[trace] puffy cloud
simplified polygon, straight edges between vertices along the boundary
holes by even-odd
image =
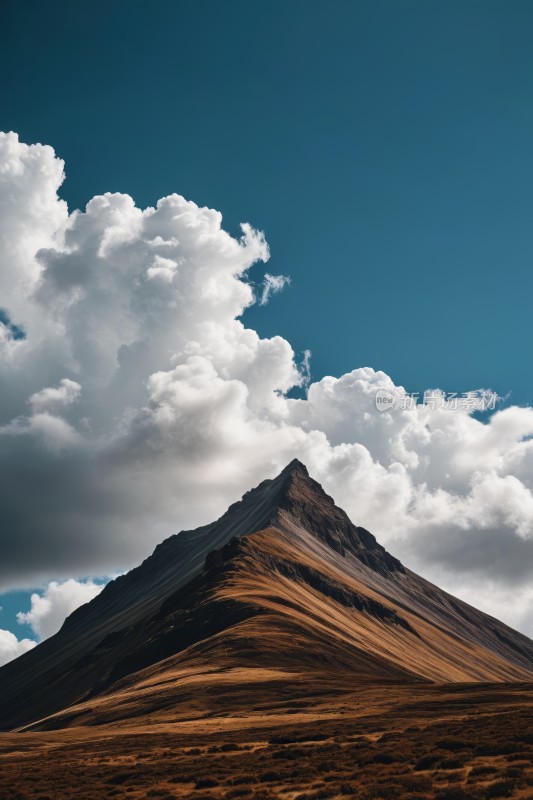
[[[91,580],[80,581],[73,579],[69,579],[62,582],[51,581],[41,593],[37,592],[31,594],[31,609],[27,612],[18,612],[17,617],[18,624],[26,624],[30,626],[34,635],[41,641],[56,633],[62,625],[66,617],[81,605],[87,603],[102,591],[104,585],[95,583]],[[16,635],[10,631],[0,629],[0,667],[36,646],[38,642],[34,639],[26,638],[18,639]]]
[[[45,388],[35,393],[29,398],[29,402],[34,412],[52,411],[57,409],[61,409],[69,405],[79,398],[81,387],[77,382],[64,378],[60,383],[58,387]]]
[[[37,642],[26,638],[19,640],[11,631],[0,629],[0,667],[36,646]]]
[[[63,582],[51,581],[42,594],[36,593],[31,594],[31,606],[30,611],[17,613],[17,619],[20,624],[28,624],[32,629],[35,635],[41,640],[45,639],[57,632],[62,625],[66,617],[81,605],[87,603],[99,594],[104,586],[96,583],[91,580],[81,581],[70,579]]]
[[[369,528],[407,564],[486,608],[511,591],[516,600],[499,611],[523,627],[533,569],[533,409],[509,407],[478,420],[475,401],[453,410],[437,402],[414,406],[386,374],[367,367],[310,384],[309,354],[299,366],[289,342],[280,337],[262,338],[239,319],[255,298],[247,273],[255,262],[270,257],[264,235],[245,224],[238,240],[224,231],[220,214],[174,194],[141,211],[127,195],[109,194],[91,199],[85,211],[70,214],[57,195],[64,166],[49,147],[21,144],[14,134],[0,135],[0,229],[4,250],[0,255],[0,290],[5,311],[0,331],[0,379],[5,390],[0,399],[0,503],[3,531],[0,590],[72,576],[107,573],[136,564],[167,534],[212,520],[250,487],[298,456],[357,523]],[[260,302],[281,289],[288,279],[267,274]],[[5,334],[7,319],[26,331],[24,339]],[[295,386],[309,386],[304,400],[288,396]],[[378,393],[393,401],[384,412],[375,407]]]
[[[166,258],[160,255],[155,255],[152,264],[147,270],[147,277],[150,279],[158,279],[167,283],[171,283],[175,275],[178,266],[176,262],[171,259]]]
[[[261,305],[266,305],[268,302],[272,294],[280,292],[286,285],[290,285],[291,281],[290,276],[278,275],[273,275],[266,273],[264,277],[260,302]]]

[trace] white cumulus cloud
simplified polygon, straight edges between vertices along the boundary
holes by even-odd
[[[31,594],[31,609],[27,612],[18,612],[17,621],[21,624],[28,624],[36,636],[41,640],[48,638],[59,630],[67,616],[80,606],[90,601],[102,591],[104,585],[96,584],[92,580],[80,581],[73,579],[69,579],[62,582],[51,581],[42,594],[37,592]]]
[[[37,642],[26,638],[19,640],[11,631],[0,629],[0,667],[36,646]]]
[[[255,300],[248,272],[257,261],[268,261],[269,251],[263,234],[245,223],[238,239],[224,231],[220,213],[171,194],[151,208],[139,209],[127,194],[107,194],[93,198],[84,210],[70,213],[57,194],[63,178],[63,165],[50,147],[22,144],[14,134],[0,134],[0,294],[4,319],[25,335],[0,335],[0,503],[3,530],[0,591],[88,574],[105,574],[137,564],[168,534],[213,520],[248,489],[298,456],[356,523],[370,529],[393,553],[426,576],[492,611],[494,599],[512,591],[516,602],[502,605],[500,615],[527,630],[533,572],[533,409],[508,407],[480,420],[473,415],[474,407],[452,410],[430,405],[409,407],[404,389],[378,370],[362,366],[344,375],[311,382],[308,354],[300,365],[289,342],[279,336],[263,338],[242,323],[242,314]],[[48,589],[27,615],[39,636],[54,628],[38,611],[52,599]],[[266,275],[260,302],[287,284],[287,277]],[[384,413],[376,409],[376,393],[388,392],[397,403]],[[308,387],[302,400],[288,396],[293,387]]]

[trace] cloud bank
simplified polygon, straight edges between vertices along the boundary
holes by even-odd
[[[255,301],[248,274],[255,262],[268,260],[269,250],[263,234],[244,223],[240,240],[223,231],[221,214],[174,195],[161,199],[155,208],[139,209],[127,194],[107,194],[91,199],[84,212],[70,212],[57,193],[64,177],[63,163],[49,146],[21,144],[15,134],[0,134],[0,382],[0,505],[3,528],[0,591],[78,575],[107,574],[136,564],[170,533],[213,520],[253,485],[280,470],[291,459],[298,456],[354,521],[369,529],[410,567],[532,634],[533,512],[533,409],[512,407],[491,414],[483,423],[467,408],[453,411],[432,405],[409,407],[404,389],[384,373],[367,367],[309,384],[307,354],[302,364],[282,337],[263,338],[240,322],[243,311]],[[375,408],[379,390],[395,397],[397,407],[381,412]],[[287,281],[271,275],[265,301]],[[290,388],[308,385],[305,400],[288,397]]]

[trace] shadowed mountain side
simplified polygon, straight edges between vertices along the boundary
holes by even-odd
[[[532,679],[533,643],[510,628],[448,595],[403,567],[365,530],[355,526],[298,462],[293,462],[274,480],[264,482],[227,511],[217,523],[167,539],[140,567],[110,584],[95,600],[73,613],[57,635],[0,671],[0,726],[5,729],[26,725],[58,712],[57,717],[40,724],[52,727],[83,719],[93,724],[134,714],[145,714],[164,705],[177,703],[193,674],[211,674],[218,685],[221,670],[230,684],[232,674],[254,686],[277,675],[288,681],[339,681],[346,687],[371,682],[515,681]],[[135,712],[131,706],[138,691],[139,704]]]

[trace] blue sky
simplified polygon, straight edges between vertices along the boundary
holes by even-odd
[[[71,206],[83,207],[92,195],[109,189],[129,192],[141,207],[172,191],[221,210],[231,232],[245,219],[266,232],[273,256],[268,270],[292,275],[292,286],[268,311],[255,307],[246,318],[262,335],[281,333],[298,349],[311,348],[313,376],[338,375],[358,364],[382,369],[413,391],[436,385],[450,391],[490,386],[521,405],[533,397],[533,373],[528,369],[533,241],[533,49],[533,8],[529,2],[341,2],[173,2],[55,2],[2,4],[2,69],[11,76],[3,91],[2,129],[16,129],[24,140],[51,143],[67,164],[67,180],[61,191]]]
[[[1,596],[0,605],[0,628],[6,629],[17,633],[20,638],[27,637],[32,635],[30,630],[25,624],[20,624],[17,620],[17,613],[21,611],[25,612],[29,611],[30,605],[30,592],[23,590],[17,590],[5,594]]]
[[[146,0],[23,2],[7,0],[0,5],[0,66],[4,75],[0,130],[18,132],[21,142],[50,144],[66,163],[67,178],[59,191],[71,210],[84,207],[92,197],[107,191],[129,193],[140,209],[173,192],[222,212],[226,231],[238,237],[243,220],[264,231],[271,250],[270,262],[254,264],[251,278],[259,284],[264,273],[291,276],[291,283],[266,306],[254,305],[243,312],[246,325],[264,338],[279,334],[293,346],[299,360],[310,349],[312,381],[369,365],[415,393],[435,386],[451,393],[489,387],[517,406],[532,404],[533,374],[529,366],[530,307],[533,290],[533,5],[529,2],[394,0],[321,3],[313,0],[274,0],[270,2]],[[423,573],[495,614],[519,574],[532,545],[513,515],[517,507],[533,530],[532,477],[525,445],[531,435],[529,419],[513,411],[510,440],[517,448],[504,477],[519,494],[482,488],[495,499],[494,520],[480,522],[466,554],[461,530],[450,534],[446,514],[436,513]],[[50,513],[49,541],[42,532],[39,508],[15,537],[22,552],[35,553],[29,575],[42,575],[40,585],[57,578],[110,574],[123,568],[120,536],[132,520],[116,511],[131,486],[127,475],[114,500],[102,494],[103,524],[91,491],[89,466],[84,462],[56,520]],[[385,469],[409,513],[421,484],[466,498],[464,509],[485,501],[481,488],[468,506],[477,468],[496,471],[510,448],[506,440],[486,456],[484,431],[469,431],[478,460],[453,484],[457,452],[446,465],[437,441],[430,476],[418,474],[415,457],[408,465],[412,495],[399,483],[396,445],[386,452],[384,441],[372,439],[361,422],[361,440],[377,467]],[[360,483],[344,484],[335,445],[357,441],[345,432],[360,419],[355,412],[336,429],[312,408],[302,430],[314,424],[331,439],[331,464],[321,476],[318,455],[314,474],[349,507]],[[70,470],[62,464],[46,465],[21,435],[5,463],[20,470],[43,489],[39,500],[48,513],[48,476],[59,497]],[[37,368],[20,389],[20,410],[8,397],[4,421],[27,413],[28,398],[44,409],[61,379],[79,380],[54,364],[48,376]],[[263,476],[264,466],[244,455],[242,473],[223,491],[215,484],[209,520]],[[0,596],[0,627],[32,634],[15,623],[16,612],[30,608],[28,592]],[[208,520],[197,517],[194,502],[201,488],[184,486],[179,508],[188,527]],[[88,508],[66,557],[61,550],[71,532],[71,499]],[[511,553],[499,596],[485,587],[501,554]],[[170,512],[146,539],[150,546],[182,525]],[[529,631],[533,596],[507,619]],[[103,557],[92,557],[83,525],[96,530]],[[0,295],[0,321],[22,322]],[[22,494],[13,518],[22,519],[32,503]],[[355,521],[378,520],[376,532],[382,539],[379,513],[371,509]],[[405,558],[417,558],[417,527]],[[146,553],[137,541],[126,567]],[[128,512],[139,523],[140,541],[145,508]],[[454,558],[432,546],[436,540],[447,542]],[[20,587],[19,556],[11,585]],[[38,572],[47,547],[47,572]],[[150,371],[137,376],[144,387]],[[287,459],[304,454],[287,449]],[[95,401],[95,416],[105,416]]]

